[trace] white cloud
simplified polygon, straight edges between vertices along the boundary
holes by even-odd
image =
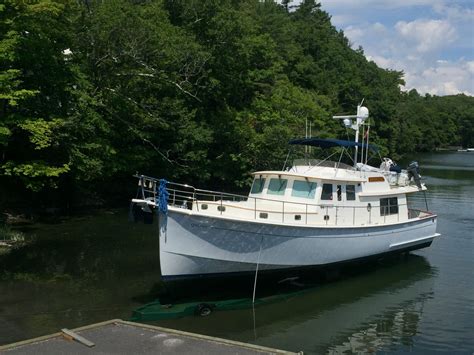
[[[445,61],[431,67],[427,68],[418,75],[414,75],[412,86],[422,88],[427,92],[438,95],[451,95],[459,93],[463,93],[467,95],[474,95],[474,78],[472,73],[470,70],[470,62],[461,60],[456,62]]]
[[[357,26],[355,25],[350,25],[344,28],[344,33],[347,38],[353,43],[358,45],[362,43],[364,39],[369,38],[376,36],[387,36],[388,32],[387,28],[382,24],[378,22],[372,24],[366,24]]]
[[[474,75],[474,61],[468,61],[467,63],[466,61],[466,66],[468,70],[470,73],[470,74]]]
[[[438,20],[418,19],[410,22],[400,21],[396,23],[395,28],[400,35],[407,41],[412,41],[417,43],[416,46],[417,51],[422,52],[429,52],[446,46],[446,45],[451,43],[456,39],[457,35],[455,28],[446,20]]]
[[[335,15],[331,16],[331,21],[332,25],[339,27],[341,27],[349,23],[350,23],[357,19],[356,18],[350,15]]]
[[[412,60],[409,64],[402,58],[397,60],[380,56],[367,56],[367,59],[375,62],[378,66],[389,69],[399,70],[404,72],[405,86],[401,88],[407,90],[415,89],[421,93],[429,93],[433,95],[452,95],[460,93],[473,96],[474,94],[474,62],[461,60],[457,61],[437,60],[428,67],[424,67],[426,62],[422,60]]]
[[[367,56],[368,61],[374,61],[378,66],[383,68],[399,70],[400,65],[395,60],[381,56]]]
[[[364,29],[353,26],[349,26],[344,29],[344,32],[347,38],[348,38],[353,42],[357,42],[364,36],[365,32],[365,30]]]
[[[375,22],[377,23],[374,23],[372,27],[374,31],[381,33],[386,33],[387,29],[384,25],[379,22]]]
[[[458,5],[450,3],[448,4],[439,3],[433,5],[433,10],[437,13],[451,20],[460,21],[474,21],[474,9],[466,8],[467,7],[462,7]]]
[[[461,93],[474,95],[474,3],[462,0],[403,0],[398,2],[385,0],[363,0],[356,2],[348,0],[322,0],[322,8],[338,19],[339,26],[355,48],[362,46],[367,57],[381,67],[404,72],[405,89],[409,90],[415,88],[422,94],[427,93],[438,95],[447,95]]]
[[[391,9],[404,8],[416,6],[432,6],[436,4],[441,4],[444,2],[441,0],[404,0],[400,1],[386,0],[361,0],[357,1],[351,0],[322,0],[320,1],[324,8],[329,10],[340,9],[344,10],[357,8],[358,9],[370,8],[381,9]],[[299,3],[300,1],[296,1]]]
[[[462,58],[455,60],[443,58],[443,46],[447,46],[452,35],[446,29],[442,35],[431,28],[432,36],[427,35],[431,32],[426,30],[429,26],[423,27],[418,24],[414,26],[407,25],[389,28],[376,23],[371,25],[351,26],[345,33],[348,38],[353,41],[355,46],[363,45],[368,60],[372,60],[380,67],[404,72],[404,79],[406,84],[402,89],[409,90],[416,88],[421,94],[428,93],[435,95],[450,95],[460,93],[474,95],[474,62]],[[419,32],[418,36],[406,38],[414,27]],[[423,35],[429,36],[425,40]],[[408,32],[403,33],[402,29]]]

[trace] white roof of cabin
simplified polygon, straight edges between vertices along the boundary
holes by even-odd
[[[260,171],[252,173],[254,175],[272,175],[292,177],[312,178],[313,179],[334,181],[357,182],[363,182],[367,181],[366,176],[361,176],[361,172],[353,170],[314,166],[315,167],[303,166],[294,166],[288,171]],[[370,176],[383,176],[380,174],[376,174],[374,175],[370,174]]]
[[[413,185],[407,186],[391,186],[384,175],[380,172],[374,171],[363,171],[350,169],[321,166],[295,165],[289,171],[258,171],[251,174],[255,176],[261,175],[264,176],[276,176],[288,178],[296,178],[311,179],[332,182],[362,183],[362,191],[358,194],[362,197],[366,197],[405,194],[412,193],[422,190],[426,190],[424,184],[421,189]],[[384,180],[374,179],[368,179],[372,177],[382,177]]]

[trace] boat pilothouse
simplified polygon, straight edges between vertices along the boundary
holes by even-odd
[[[295,139],[289,142],[291,147],[302,146],[335,150],[339,161],[304,159],[295,160],[292,165],[281,170],[255,172],[249,194],[245,196],[207,190],[139,175],[139,198],[133,199],[132,203],[146,211],[159,210],[160,259],[162,278],[166,280],[202,276],[236,274],[255,271],[257,264],[260,271],[322,266],[358,260],[384,254],[418,249],[429,246],[436,236],[436,215],[427,210],[418,210],[408,207],[407,194],[427,190],[420,178],[418,165],[412,162],[407,170],[402,170],[388,159],[384,159],[380,167],[367,165],[369,150],[377,151],[376,147],[369,144],[368,110],[360,105],[356,116],[334,116],[344,120],[344,126],[356,130],[355,141],[314,138]],[[352,147],[355,152],[352,166],[341,163],[342,158]],[[358,140],[362,127],[362,143]]]

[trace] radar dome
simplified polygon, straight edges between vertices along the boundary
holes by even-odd
[[[368,118],[369,114],[369,110],[364,106],[360,106],[358,109],[358,117],[363,118]]]

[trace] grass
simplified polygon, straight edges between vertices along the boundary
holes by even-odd
[[[14,230],[10,227],[7,225],[0,225],[0,242],[13,243],[20,243],[25,242],[25,236],[22,232]]]
[[[12,249],[20,247],[25,245],[25,236],[22,232],[14,230],[7,225],[0,224],[0,256],[9,253]]]

